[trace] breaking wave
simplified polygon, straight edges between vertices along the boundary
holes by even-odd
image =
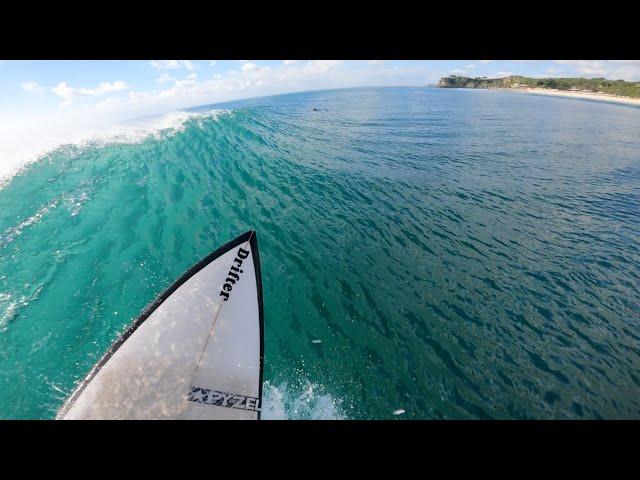
[[[189,120],[199,121],[205,118],[215,118],[222,114],[230,112],[226,110],[212,110],[207,112],[175,111],[160,115],[148,116],[114,124],[107,127],[101,127],[89,128],[77,127],[65,129],[63,127],[51,128],[46,132],[38,128],[34,128],[20,132],[7,132],[0,139],[0,188],[4,187],[15,175],[20,173],[26,166],[38,161],[59,150],[95,148],[112,144],[132,144],[139,143],[150,137],[161,139],[183,131]]]

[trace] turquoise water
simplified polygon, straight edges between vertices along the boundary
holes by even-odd
[[[199,108],[149,135],[64,146],[26,167],[0,190],[0,418],[50,418],[109,345],[157,294],[210,251],[250,228],[257,228],[263,271],[265,312],[265,418],[640,418],[640,109],[630,106],[504,92],[400,88],[380,88],[302,93]]]

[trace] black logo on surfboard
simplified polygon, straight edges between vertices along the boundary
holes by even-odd
[[[254,397],[234,394],[193,386],[188,397],[189,401],[210,405],[254,411],[260,411],[260,399]]]
[[[250,252],[241,248],[240,247],[237,256],[233,262],[236,265],[232,265],[226,279],[221,291],[220,294],[227,302],[230,293],[236,283],[240,280],[240,275],[244,271],[240,268],[243,262],[248,256]]]

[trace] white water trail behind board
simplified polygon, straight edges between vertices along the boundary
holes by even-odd
[[[262,419],[269,420],[342,420],[348,418],[343,410],[345,407],[341,399],[336,399],[321,386],[305,378],[296,382],[282,382],[276,385],[267,381],[264,385]]]

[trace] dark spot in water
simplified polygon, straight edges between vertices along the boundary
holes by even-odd
[[[551,406],[553,406],[559,399],[560,401],[560,396],[556,393],[552,391],[547,391],[544,396],[544,401]]]

